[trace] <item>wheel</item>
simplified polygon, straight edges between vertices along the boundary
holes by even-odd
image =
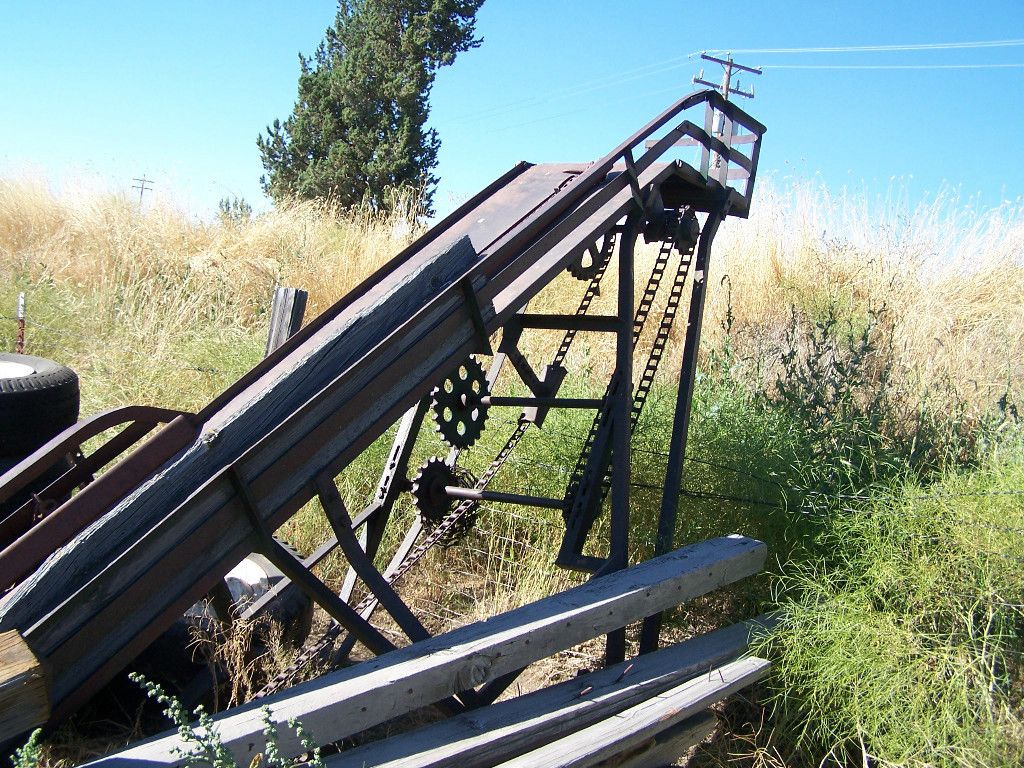
[[[78,376],[71,369],[44,358],[10,353],[0,353],[0,474],[5,472],[49,440],[77,421],[80,401]],[[0,519],[4,518],[32,498],[32,494],[41,490],[55,480],[70,467],[69,461],[63,457],[38,478],[13,497],[0,504]],[[0,546],[6,546],[11,541],[4,539]]]
[[[286,577],[267,557],[257,553],[249,555],[225,577],[235,605],[242,610]],[[285,640],[296,647],[300,647],[311,631],[314,606],[309,597],[296,584],[290,583],[274,601],[267,605],[264,614],[282,626]],[[294,551],[287,543],[284,548]]]
[[[237,615],[285,579],[284,574],[266,557],[258,553],[250,553],[223,578],[230,592],[232,612]],[[308,596],[294,583],[289,583],[276,598],[267,604],[254,618],[269,618],[280,624],[283,631],[282,640],[296,647],[301,646],[311,631],[314,605]],[[200,601],[192,606],[179,622],[185,626],[214,617],[221,618],[213,606],[205,601]],[[280,542],[291,554],[296,554],[293,548],[286,543]]]
[[[38,357],[0,352],[0,458],[21,458],[29,454],[68,427],[78,420],[80,398],[78,377],[71,369],[52,361]]]

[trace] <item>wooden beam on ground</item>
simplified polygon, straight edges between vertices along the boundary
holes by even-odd
[[[708,706],[754,683],[767,673],[771,663],[763,659],[751,657],[732,662],[655,696],[620,713],[549,743],[542,747],[500,764],[500,768],[585,768],[613,758],[642,744],[666,729],[704,711]]]
[[[615,757],[601,762],[598,768],[663,768],[673,764],[691,748],[704,740],[715,731],[717,723],[717,717],[709,711],[703,714],[694,716],[662,731],[646,741]]]
[[[269,707],[280,732],[279,750],[283,756],[292,756],[304,751],[286,722],[296,717],[319,744],[336,741],[471,687],[481,685],[503,674],[643,618],[650,613],[669,608],[760,571],[766,558],[765,544],[747,537],[732,535],[692,545],[487,620],[468,625],[303,684],[281,694],[256,701],[214,719],[221,739],[239,765],[247,765],[265,747],[262,707]],[[183,743],[177,733],[170,733],[90,764],[107,768],[153,768],[182,764]]]
[[[760,617],[748,623],[737,624],[544,689],[478,709],[408,732],[366,744],[326,759],[327,768],[361,768],[370,764],[378,768],[440,768],[457,764],[460,768],[483,768],[542,746],[572,730],[583,728],[637,704],[676,685],[737,658],[745,652],[750,637],[770,625],[770,618]]]

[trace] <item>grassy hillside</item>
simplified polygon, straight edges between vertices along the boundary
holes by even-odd
[[[1011,206],[979,215],[948,197],[913,208],[901,201],[838,197],[811,184],[760,188],[751,220],[726,222],[716,244],[678,537],[684,543],[736,531],[766,540],[775,559],[769,575],[680,610],[671,627],[680,638],[771,607],[783,611],[783,627],[761,649],[777,662],[774,676],[749,706],[733,703],[721,713],[730,731],[694,759],[701,765],[862,765],[866,759],[893,765],[1016,765],[1024,758],[1021,654],[1024,650],[1024,453],[1016,417],[1024,371],[1024,210]],[[408,242],[415,233],[406,216],[340,215],[329,207],[299,203],[250,220],[203,223],[171,210],[145,210],[123,199],[56,200],[41,188],[0,181],[0,348],[13,349],[15,295],[26,291],[29,317],[26,351],[67,363],[82,375],[84,414],[133,402],[197,410],[262,355],[271,290],[276,282],[310,290],[310,316],[326,307]],[[577,578],[550,565],[562,522],[559,514],[485,506],[471,534],[451,548],[434,551],[401,588],[433,631],[483,617],[563,588]],[[638,428],[634,474],[633,557],[649,556],[675,391],[676,354],[664,367]],[[555,413],[541,430],[530,433],[493,487],[560,497],[589,424],[587,413]],[[613,358],[607,340],[588,340],[574,345],[565,393],[600,395]],[[353,506],[362,502],[376,482],[386,446],[382,440],[342,475],[342,491]],[[515,414],[493,414],[465,466],[479,473],[512,428]],[[566,676],[594,663],[593,648],[580,648],[528,674],[524,686]],[[326,524],[311,506],[283,531],[302,550],[327,536]],[[563,276],[533,302],[537,310],[575,306],[582,286]],[[417,445],[416,462],[443,451],[439,441],[426,437]],[[535,362],[546,360],[559,340],[552,334],[530,351]],[[321,575],[337,582],[344,564],[331,560]],[[243,699],[255,681],[243,680],[232,693]],[[643,249],[638,276],[654,256]],[[671,343],[678,354],[681,326]],[[403,505],[398,522],[414,513]]]

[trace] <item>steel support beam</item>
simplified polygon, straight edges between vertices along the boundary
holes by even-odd
[[[727,214],[727,208],[723,207],[709,214],[698,243],[688,319],[670,442],[655,549],[655,556],[672,550],[674,538],[685,453],[689,427],[697,362],[707,288],[708,267],[711,247],[719,226]],[[641,652],[649,652],[657,649],[663,615],[659,613],[645,619],[641,634]]]

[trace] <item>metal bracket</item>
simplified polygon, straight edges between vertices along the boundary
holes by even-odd
[[[481,354],[492,355],[493,351],[483,318],[482,312],[470,278],[468,275],[459,282],[466,301],[466,307],[478,339],[479,346],[475,351]]]
[[[645,209],[645,204],[641,192],[638,179],[638,175],[631,149],[627,149],[623,156],[626,171],[632,193],[632,199],[637,208],[641,211]]]

